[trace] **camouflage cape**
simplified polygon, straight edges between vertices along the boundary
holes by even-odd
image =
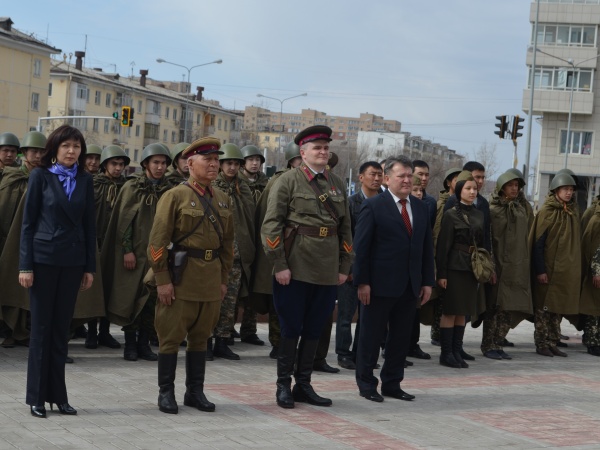
[[[123,185],[115,203],[106,234],[101,252],[101,263],[103,278],[105,302],[108,311],[106,315],[110,322],[123,326],[130,324],[137,316],[147,301],[149,292],[142,280],[150,267],[147,260],[148,241],[159,197],[172,186],[163,178],[156,185],[151,183],[144,173],[133,176]],[[136,260],[136,266],[134,270],[125,270],[123,263],[123,239],[129,227],[132,231],[132,245]]]
[[[570,314],[579,314],[579,299],[581,276],[581,257],[579,216],[577,207],[573,199],[566,205],[556,199],[555,194],[550,194],[546,199],[543,206],[535,217],[529,237],[529,246],[533,260],[533,249],[536,242],[547,232],[547,237],[544,249],[544,263],[549,280],[549,284],[544,285],[537,283],[534,270],[531,270],[534,306],[537,309],[565,315]]]
[[[126,177],[122,176],[113,182],[105,173],[94,176],[94,189],[96,212],[97,239],[100,244],[103,241],[114,206],[120,189],[126,181]]]
[[[0,282],[3,288],[0,295],[0,304],[2,308],[2,315],[8,326],[13,330],[20,315],[14,309],[30,310],[28,290],[24,288],[18,283],[20,238],[25,200],[24,195],[22,200],[19,204],[13,223],[8,235],[7,245],[0,258]],[[102,279],[99,264],[99,252],[96,251],[97,272],[94,276],[94,280],[91,288],[85,291],[79,292],[76,302],[73,319],[89,319],[105,316],[105,311],[103,298]],[[15,336],[16,340],[24,338]]]
[[[266,187],[270,179],[261,171],[258,172],[257,179],[254,181],[250,181],[247,175],[244,170],[240,170],[239,175],[238,175],[241,179],[247,183],[252,193],[255,203],[256,204]]]
[[[169,184],[173,187],[178,185],[186,181],[188,179],[183,176],[182,176],[180,172],[172,167],[170,167],[165,176]]]
[[[24,164],[20,167],[8,167],[4,169],[2,180],[0,183],[0,254],[1,254],[18,207],[21,200],[26,190],[29,177],[29,172]]]
[[[513,328],[522,320],[533,314],[531,291],[530,262],[530,254],[528,245],[529,225],[529,218],[526,210],[519,200],[510,201],[494,192],[491,196],[490,211],[492,230],[492,246],[498,280],[491,290],[491,301],[493,306],[497,305],[504,311],[510,312],[514,319],[511,324]]]
[[[233,204],[235,242],[238,250],[242,268],[242,283],[238,294],[238,298],[243,298],[249,296],[249,285],[251,278],[251,269],[255,254],[255,227],[254,218],[256,209],[252,193],[246,182],[238,178],[230,183],[224,177],[222,172],[219,172],[217,179],[211,184],[229,196]],[[239,256],[234,253],[234,259]]]
[[[594,256],[600,244],[600,204],[597,203],[586,210],[588,220],[581,239],[582,273],[583,279],[579,307],[580,314],[595,316],[600,316],[600,289],[594,288],[592,284],[592,272],[591,268]]]

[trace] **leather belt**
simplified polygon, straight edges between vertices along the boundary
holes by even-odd
[[[297,234],[302,235],[320,237],[337,236],[337,227],[317,227],[301,226],[297,226]]]
[[[454,249],[460,251],[471,254],[475,251],[476,247],[474,246],[470,246],[462,244],[458,244],[456,242],[453,246]]]
[[[220,253],[219,249],[211,250],[195,249],[183,247],[178,248],[187,252],[187,256],[189,257],[202,259],[203,260],[209,262],[218,258]]]

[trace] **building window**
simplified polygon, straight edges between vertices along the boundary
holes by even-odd
[[[214,126],[215,124],[215,117],[216,116],[212,115],[210,117],[210,126]]]
[[[77,85],[76,97],[79,99],[86,99],[87,97],[87,86],[80,84]]]
[[[177,109],[173,109],[173,120],[176,121],[177,119]]]
[[[40,110],[39,109],[39,93],[32,93],[31,100],[31,110],[36,111]]]
[[[101,92],[99,91],[95,91],[95,103],[96,105],[100,105],[101,99]]]
[[[146,123],[145,126],[144,137],[147,139],[159,140],[159,125],[157,124]]]
[[[93,130],[94,132],[98,132],[99,130],[99,119],[95,118],[93,120]]]
[[[169,117],[170,109],[167,105],[165,112],[165,118],[168,119]]]
[[[140,125],[136,125],[135,132],[135,136],[138,137],[140,136]]]
[[[201,119],[201,115],[199,112],[197,115],[197,119],[196,124],[199,125],[200,125]]]
[[[34,77],[39,78],[41,77],[41,73],[42,61],[39,59],[34,59],[33,68],[33,75]]]
[[[576,131],[571,131],[569,138],[569,144],[568,146],[570,154],[591,155],[593,134],[592,132]],[[560,149],[560,153],[564,154],[567,147],[567,130],[561,130]]]
[[[535,74],[534,81],[536,89],[551,90],[570,90],[573,85],[574,91],[590,92],[592,89],[592,75],[593,71],[590,69],[578,69],[574,70],[563,67],[561,68],[556,67],[552,68],[545,67],[536,69]],[[528,83],[528,88],[531,88],[530,83]]]
[[[224,121],[224,131],[228,131],[228,121],[226,118]]]
[[[557,25],[553,24],[538,24],[538,32],[537,45],[544,45],[569,46],[584,46],[591,47],[595,46],[596,38],[596,27],[592,26],[571,25],[561,24]],[[532,32],[532,44],[533,42],[533,30]]]
[[[139,151],[140,150],[136,149],[134,151],[134,162],[137,162],[138,161]]]
[[[270,136],[265,136],[265,142],[269,142],[270,140]]]
[[[52,96],[52,92],[53,84],[51,83],[49,83],[49,87],[48,96],[50,97]]]
[[[172,131],[171,140],[172,143],[176,143],[177,141],[177,133],[174,131]]]
[[[105,104],[106,107],[111,107],[111,103],[112,97],[110,93],[106,93],[106,97]]]
[[[383,138],[378,138],[377,141],[377,145],[382,145],[383,143]]]
[[[166,142],[167,142],[168,134],[168,130],[164,129],[166,130],[163,130],[163,141]]]
[[[142,108],[142,102],[140,99],[138,102],[138,110],[141,114]]]
[[[218,120],[218,127],[217,125],[218,130],[221,130],[222,126],[222,120],[220,117]]]
[[[104,133],[107,134],[109,133],[109,121],[110,120],[106,119],[104,121]]]

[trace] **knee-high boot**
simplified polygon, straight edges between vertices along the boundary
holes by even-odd
[[[292,394],[291,387],[292,376],[294,371],[294,366],[296,355],[296,350],[298,342],[298,338],[285,338],[281,337],[279,344],[279,353],[277,359],[277,381],[276,400],[278,405],[283,408],[294,408],[294,398]]]
[[[453,330],[452,353],[455,359],[460,365],[461,368],[467,368],[470,366],[466,363],[461,355],[461,352],[463,344],[463,339],[465,330],[465,326],[454,326]]]
[[[295,376],[296,383],[292,391],[293,399],[297,402],[305,402],[317,406],[332,406],[332,400],[320,396],[316,393],[311,385],[311,378],[316,350],[319,342],[318,340],[309,340],[301,339],[298,350],[298,361]]]
[[[130,361],[138,361],[137,338],[136,331],[124,331],[125,340],[124,355],[124,359]]]
[[[454,328],[440,328],[440,341],[441,349],[440,360],[440,364],[448,367],[457,368],[461,367],[460,363],[456,360],[453,354],[452,349],[454,330]]]
[[[137,351],[139,358],[149,361],[157,361],[158,357],[151,349],[149,343],[149,333],[144,330],[139,330],[138,335],[137,347]]]
[[[174,383],[176,374],[177,358],[178,354],[170,354],[158,353],[158,378],[159,392],[158,401],[159,411],[170,414],[178,414],[178,406],[175,399],[175,390]]]
[[[194,407],[202,411],[209,412],[215,411],[215,404],[208,401],[203,391],[204,386],[206,363],[206,352],[186,352],[186,392],[184,398],[184,405]]]

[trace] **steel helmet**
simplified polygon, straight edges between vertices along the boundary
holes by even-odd
[[[171,158],[173,162],[172,163],[173,167],[175,167],[177,163],[178,158],[180,155],[190,144],[185,142],[181,142],[181,143],[176,144],[171,151]]]
[[[45,149],[47,140],[46,136],[40,132],[36,131],[29,131],[24,137],[22,143],[21,148],[34,148]]]
[[[171,164],[171,157],[169,152],[167,148],[163,144],[157,143],[152,143],[145,147],[142,152],[141,157],[141,164],[147,159],[152,156],[156,156],[161,155],[166,156],[167,160],[167,165]]]
[[[265,159],[260,149],[257,147],[253,145],[247,145],[241,149],[241,152],[244,159],[245,159],[252,156],[259,156],[261,159],[261,163],[265,163]]]
[[[0,146],[10,146],[18,148],[20,147],[20,143],[16,135],[13,134],[9,132],[5,132],[5,133],[0,134]]]
[[[517,179],[519,183],[519,188],[522,188],[525,184],[524,180],[514,171],[509,169],[504,173],[498,177],[496,184],[496,188],[497,192],[501,191],[504,185],[510,181]]]
[[[525,181],[523,174],[519,169],[514,168],[510,168],[505,171],[507,172],[514,173],[519,178]]]
[[[445,176],[443,181],[443,185],[446,190],[448,190],[450,186],[449,186],[448,182],[453,178],[462,172],[462,169],[458,168],[451,168],[446,171]]]
[[[576,187],[576,183],[572,176],[566,172],[559,173],[555,175],[550,184],[550,191],[554,191],[560,187],[565,186],[571,186]],[[568,170],[567,168],[562,170]]]
[[[239,147],[232,143],[228,143],[221,146],[220,150],[224,153],[219,155],[219,161],[228,160],[238,160],[242,163],[244,162],[244,158],[241,151],[240,151]]]
[[[284,151],[284,155],[287,162],[289,162],[293,159],[301,156],[300,153],[300,147],[296,144],[293,142],[289,142],[286,147]]]
[[[561,170],[557,171],[556,175],[560,174],[565,173],[571,176],[577,185],[578,181],[578,178],[573,171],[567,168],[563,168],[565,169],[559,169]]]
[[[89,144],[91,145],[87,145],[87,148],[86,155],[90,155],[95,154],[101,156],[102,152],[102,148],[99,146],[95,144]]]
[[[125,152],[120,146],[116,145],[109,145],[102,150],[101,154],[100,165],[104,167],[104,163],[109,159],[114,158],[123,158],[125,161],[125,166],[128,166],[130,163],[130,159]]]

